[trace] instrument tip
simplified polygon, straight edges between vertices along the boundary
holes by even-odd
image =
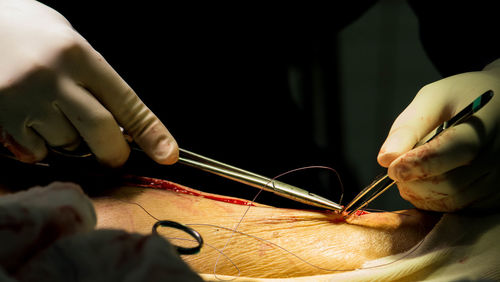
[[[319,206],[328,209],[336,211],[342,211],[344,207],[332,201],[320,196],[313,193],[309,193],[309,195],[313,197],[314,201],[316,204],[316,206]]]

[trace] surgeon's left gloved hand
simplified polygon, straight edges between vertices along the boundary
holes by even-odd
[[[388,168],[389,177],[396,181],[401,196],[420,209],[448,212],[455,211],[469,207],[473,208],[488,209],[499,207],[500,191],[498,187],[500,179],[500,59],[485,67],[484,71],[459,74],[446,78],[423,87],[411,103],[397,118],[391,128],[389,134],[378,155],[379,164]],[[495,97],[466,122],[448,129],[428,143],[413,149],[416,143],[439,125],[453,116],[487,90],[494,90]]]

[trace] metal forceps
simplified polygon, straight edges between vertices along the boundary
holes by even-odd
[[[342,210],[342,206],[325,198],[297,187],[238,168],[180,148],[179,151],[179,158],[178,163],[196,168],[251,186],[265,190],[286,198],[306,204],[326,209],[338,211]],[[80,147],[73,151],[68,151],[60,148],[48,147],[51,151],[59,155],[72,158],[87,158],[93,155],[88,147],[84,143]],[[133,138],[130,136],[121,128],[124,137],[129,143],[131,149],[144,153],[144,152],[137,144],[133,142]],[[0,155],[15,159],[14,157],[7,154],[0,154]],[[44,166],[48,165],[44,163],[36,163]]]
[[[247,171],[203,156],[180,148],[179,163],[203,170],[247,185],[262,189],[287,198],[306,204],[322,208],[339,211],[342,210],[342,206],[325,198],[297,187]]]
[[[354,213],[364,207],[383,193],[388,189],[395,184],[395,181],[389,178],[387,174],[386,174],[379,177],[360,192],[349,204],[344,207],[342,211],[346,217]],[[492,90],[488,90],[477,98],[457,114],[450,119],[439,126],[433,131],[414,146],[414,148],[429,142],[445,130],[458,124],[466,120],[490,101],[494,94]],[[426,137],[430,135],[430,139]]]

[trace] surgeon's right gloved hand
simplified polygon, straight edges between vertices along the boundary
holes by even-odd
[[[389,177],[396,181],[402,197],[421,209],[449,212],[471,207],[485,209],[499,209],[500,191],[498,187],[500,180],[500,59],[487,66],[483,71],[459,74],[430,84],[421,89],[409,106],[396,119],[378,156],[378,160],[381,165],[388,168]],[[493,90],[495,95],[492,100],[465,122],[448,129],[429,142],[414,149],[414,145],[439,125],[453,116],[487,90]]]
[[[101,163],[111,166],[118,166],[124,163],[128,157],[130,150],[120,130],[119,124],[151,158],[161,164],[172,164],[178,160],[178,147],[176,142],[163,124],[143,103],[129,86],[112,68],[99,53],[95,51],[85,39],[75,31],[64,17],[52,9],[36,1],[28,0],[0,0],[0,142],[6,147],[20,160],[26,162],[35,162],[45,158],[48,146],[70,149],[76,148],[83,139]]]

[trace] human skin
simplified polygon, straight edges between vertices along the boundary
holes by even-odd
[[[199,254],[181,257],[197,272],[213,274],[216,266],[215,274],[249,277],[297,277],[349,271],[361,267],[367,261],[407,251],[418,243],[430,231],[441,215],[413,210],[395,212],[369,213],[351,216],[345,220],[343,216],[335,212],[327,211],[283,209],[256,204],[252,206],[244,205],[246,201],[202,192],[178,185],[173,184],[164,189],[155,189],[133,186],[126,186],[110,191],[107,195],[93,198],[98,220],[96,228],[117,228],[149,235],[156,220],[171,220],[188,225],[198,231],[206,243]],[[194,246],[193,242],[171,239],[176,238],[191,239],[188,235],[172,229],[160,228],[159,233],[163,236],[170,239],[171,243],[184,246]],[[237,228],[238,233],[232,231],[245,213],[244,218]],[[224,256],[219,255],[217,250],[223,251]],[[208,199],[213,197],[228,201]]]

